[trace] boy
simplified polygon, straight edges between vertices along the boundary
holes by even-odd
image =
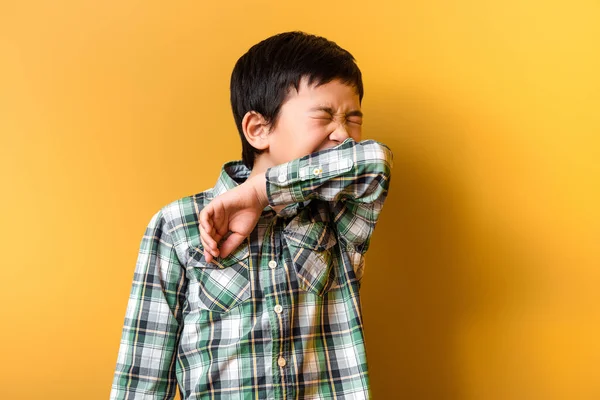
[[[242,160],[225,163],[214,188],[167,204],[152,217],[142,240],[127,310],[110,399],[172,399],[178,386],[183,399],[367,399],[370,395],[359,289],[364,267],[364,257],[389,188],[392,153],[383,143],[361,139],[363,85],[361,75],[352,55],[327,39],[299,32],[287,32],[270,37],[252,47],[236,62],[231,79],[231,104],[242,143]]]

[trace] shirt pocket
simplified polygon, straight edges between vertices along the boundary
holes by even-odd
[[[225,258],[218,257],[210,263],[206,263],[203,246],[201,245],[189,249],[189,258],[186,269],[192,278],[189,284],[189,290],[194,291],[191,297],[197,299],[198,308],[219,313],[226,313],[251,297],[251,285],[249,269],[249,260],[250,254],[248,245],[245,243]]]
[[[306,220],[295,218],[286,226],[283,232],[298,281],[299,288],[323,297],[331,289],[335,282],[336,277],[335,268],[335,246],[337,241],[334,229],[327,222]]]

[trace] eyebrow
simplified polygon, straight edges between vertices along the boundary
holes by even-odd
[[[335,113],[332,107],[324,106],[318,106],[310,109],[309,111],[323,111],[328,113],[332,115]],[[348,117],[349,116],[356,116],[363,117],[363,113],[359,110],[352,110],[344,114]]]

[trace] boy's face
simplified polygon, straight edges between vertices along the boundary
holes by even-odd
[[[264,156],[268,157],[269,164],[276,165],[298,158],[317,151],[333,147],[341,143],[349,137],[357,141],[361,141],[362,115],[360,102],[356,89],[337,80],[318,86],[307,86],[307,78],[303,78],[300,83],[298,93],[292,88],[281,108],[278,120],[268,135],[269,148]]]

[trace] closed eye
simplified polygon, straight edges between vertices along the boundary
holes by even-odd
[[[322,115],[324,116],[320,116],[312,117],[313,119],[325,121],[331,121],[333,119],[332,116],[326,115]]]

